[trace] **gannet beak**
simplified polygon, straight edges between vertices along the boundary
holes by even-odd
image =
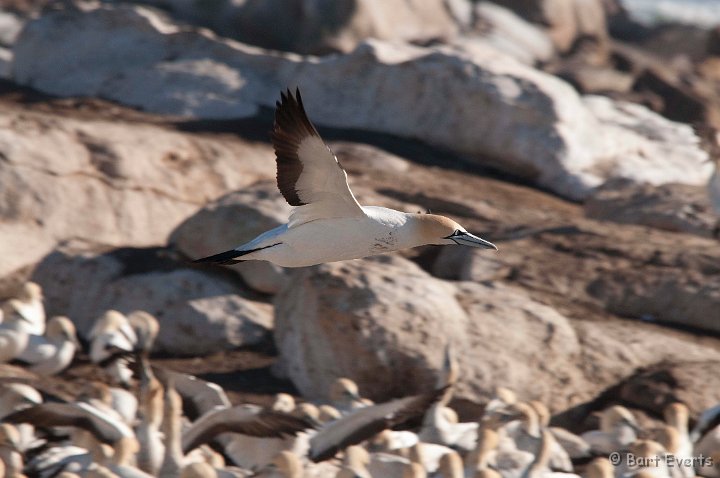
[[[498,250],[498,248],[492,243],[470,233],[463,231],[455,231],[457,232],[448,238],[452,239],[455,243],[472,247]]]

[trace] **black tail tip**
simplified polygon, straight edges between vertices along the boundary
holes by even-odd
[[[202,258],[193,261],[193,263],[210,263],[224,265],[228,265],[235,264],[241,262],[240,260],[235,260],[235,258],[244,255],[244,252],[235,250],[231,250],[225,252]]]

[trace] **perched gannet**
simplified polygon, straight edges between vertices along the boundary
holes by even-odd
[[[384,430],[393,428],[425,414],[429,407],[445,394],[447,388],[440,388],[427,393],[397,399],[386,402],[357,409],[337,420],[325,424],[310,440],[310,450],[309,457],[312,461],[317,462],[332,458],[339,451],[370,438]]]
[[[403,470],[402,478],[427,478],[427,472],[423,466],[418,463],[412,462],[405,466]]]
[[[482,248],[497,249],[493,244],[469,233],[456,222],[446,217],[429,214],[410,214],[386,208],[359,205],[348,185],[346,173],[307,117],[298,90],[294,98],[288,89],[277,104],[273,129],[271,136],[276,155],[278,188],[289,204],[297,207],[290,215],[289,222],[264,233],[247,243],[231,250],[195,261],[229,264],[247,260],[265,260],[284,267],[298,267],[359,258],[429,244],[459,244]]]
[[[453,451],[444,455],[440,458],[440,462],[438,471],[441,478],[464,478],[465,474],[464,473],[463,462],[460,456],[457,452]]]
[[[29,385],[22,383],[7,383],[0,385],[0,419],[14,412],[39,404],[43,402],[42,395],[36,389]]]
[[[42,336],[45,332],[45,322],[46,318],[43,303],[43,296],[41,287],[37,284],[33,282],[25,283],[16,297],[6,302],[1,306],[4,313],[4,321],[8,321],[17,320],[20,329],[32,335],[37,335]]]
[[[1,476],[14,477],[19,476],[23,470],[23,458],[19,450],[18,443],[20,439],[20,434],[16,427],[8,423],[2,423],[0,426],[0,463],[5,464],[5,473]]]
[[[135,349],[149,354],[151,352],[160,329],[157,319],[146,311],[139,310],[131,312],[126,318],[135,333],[136,339]]]
[[[557,442],[567,453],[571,459],[581,459],[591,457],[591,447],[586,441],[579,436],[563,428],[549,426],[551,415],[546,405],[539,401],[535,400],[527,402],[535,412],[538,418],[540,426],[549,430]]]
[[[616,467],[616,476],[627,476],[632,475],[637,476],[641,473],[648,473],[647,477],[662,478],[668,478],[670,474],[667,464],[666,456],[667,452],[661,444],[652,440],[638,440],[629,447],[629,452],[636,458],[642,459],[642,466],[638,466],[624,461]]]
[[[586,474],[587,478],[614,478],[615,474],[613,465],[607,458],[603,457],[599,457],[594,459],[588,465],[586,469]]]
[[[304,468],[300,457],[296,454],[290,451],[285,450],[278,453],[264,470],[257,474],[252,475],[253,477],[262,478],[304,478]]]
[[[419,464],[429,473],[434,473],[438,471],[440,466],[440,459],[445,455],[454,451],[452,448],[446,446],[433,443],[418,442],[418,443],[410,448],[409,453],[409,458],[411,462]]]
[[[557,444],[552,434],[549,430],[545,429],[541,431],[541,438],[538,444],[538,448],[535,452],[535,458],[530,466],[524,475],[524,478],[580,478],[579,475],[566,472],[554,472],[550,471],[550,459],[554,449],[556,449]]]
[[[493,457],[499,441],[497,432],[489,428],[483,428],[479,431],[476,448],[469,453],[466,457],[465,463],[466,475],[472,476],[475,472],[488,468]]]
[[[146,359],[142,358],[139,368],[139,383],[140,381],[138,416],[139,421],[136,427],[136,434],[141,446],[137,459],[137,466],[145,472],[156,475],[162,466],[165,453],[165,444],[162,438],[167,438],[167,433],[163,434],[161,427],[163,421],[165,406],[163,395],[164,391],[162,385],[155,377]],[[172,412],[167,412],[171,417],[172,419]]]
[[[128,368],[126,357],[118,356],[118,352],[125,353],[130,353],[134,351],[138,340],[136,333],[126,317],[120,312],[113,310],[108,310],[96,321],[89,334],[90,348],[89,354],[92,362],[105,364],[105,368],[115,381],[122,384],[128,384],[132,376],[132,371]]]
[[[329,397],[332,406],[342,414],[344,414],[356,409],[366,406],[363,402],[362,398],[359,394],[359,389],[356,383],[349,378],[341,377],[334,381],[330,388]]]
[[[695,475],[693,466],[686,466],[682,463],[692,463],[693,451],[693,444],[690,440],[688,427],[689,423],[689,408],[683,403],[676,402],[668,404],[663,411],[664,419],[668,426],[661,428],[657,441],[661,443],[668,452],[678,459],[677,464],[671,468],[672,473],[675,478],[690,478]]]
[[[0,363],[6,363],[18,357],[26,348],[28,344],[30,335],[25,329],[25,325],[21,318],[11,318],[4,321],[0,324]]]
[[[453,387],[457,379],[459,371],[457,363],[448,347],[445,351],[443,366],[438,381],[438,386],[444,387],[445,393],[427,412],[424,418],[422,427],[419,433],[419,439],[423,442],[438,444],[468,452],[475,448],[479,427],[477,422],[458,423],[456,415],[449,419],[447,405],[451,400]]]
[[[624,407],[616,405],[602,411],[600,415],[600,429],[586,432],[580,436],[591,446],[593,453],[608,454],[617,451],[626,450],[628,446],[634,442],[640,429],[632,413]]]
[[[30,370],[38,374],[48,376],[57,374],[69,366],[74,357],[76,350],[80,348],[74,324],[69,318],[62,316],[55,316],[50,319],[47,324],[45,336],[30,335],[26,349],[16,358],[31,365]]]
[[[370,457],[368,452],[362,447],[355,445],[351,445],[345,449],[343,461],[343,466],[336,476],[340,477],[344,476],[356,478],[372,478],[372,476],[366,467],[370,462]]]

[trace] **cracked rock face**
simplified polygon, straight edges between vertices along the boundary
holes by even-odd
[[[0,277],[32,265],[62,241],[79,238],[97,243],[118,246],[146,246],[163,244],[173,228],[208,201],[230,189],[242,187],[256,180],[259,175],[271,175],[275,164],[267,159],[269,148],[239,143],[219,143],[170,131],[160,127],[97,120],[89,121],[33,112],[25,112],[9,109],[0,113],[0,213],[4,219],[0,224],[0,241],[13,253],[0,256]],[[235,159],[238,155],[246,159],[239,167]]]

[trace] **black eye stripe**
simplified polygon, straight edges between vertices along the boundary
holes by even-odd
[[[446,239],[450,239],[454,237],[460,236],[465,234],[466,233],[460,230],[456,230],[450,235],[445,237]]]

